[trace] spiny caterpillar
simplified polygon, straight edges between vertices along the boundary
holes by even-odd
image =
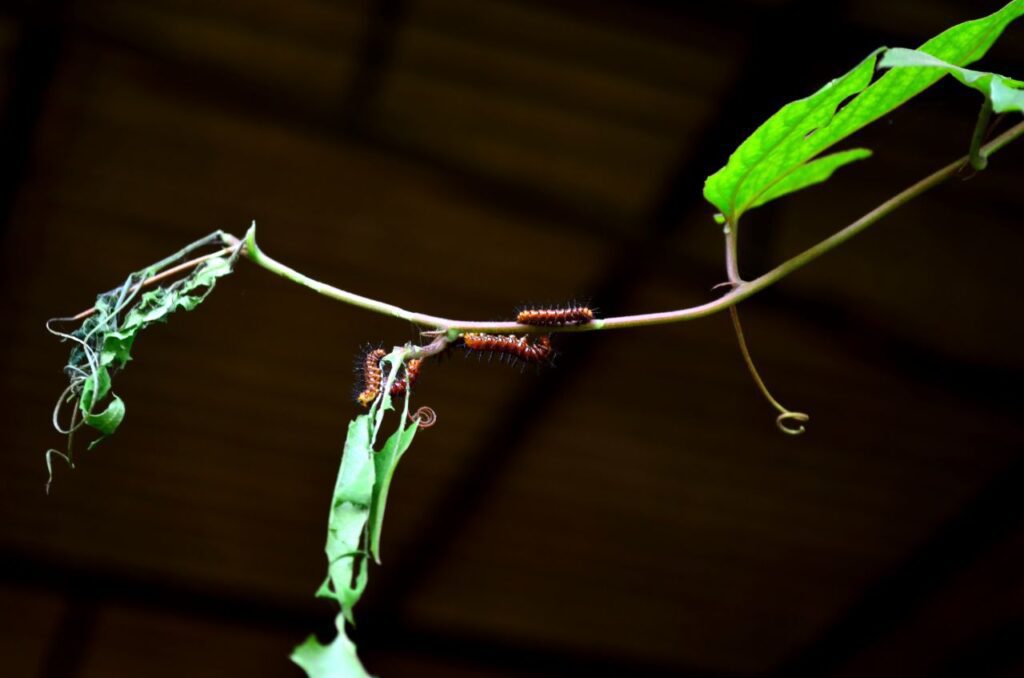
[[[528,363],[540,364],[548,362],[552,354],[552,349],[549,337],[541,336],[531,343],[526,336],[519,337],[512,335],[500,335],[468,333],[462,335],[463,345],[469,350],[501,354]]]
[[[361,391],[356,398],[357,402],[364,407],[368,407],[380,394],[383,379],[380,361],[387,354],[382,348],[367,350],[362,360],[362,372]]]
[[[525,308],[518,311],[516,321],[521,324],[535,326],[542,326],[559,327],[581,325],[591,322],[594,318],[594,313],[592,309],[586,306],[573,305],[561,308]]]
[[[386,378],[380,365],[381,361],[387,354],[385,350],[380,348],[368,348],[360,361],[361,373],[361,389],[356,398],[357,402],[364,407],[368,407],[379,395]],[[405,376],[397,378],[391,387],[389,394],[393,397],[403,395],[409,386],[415,383],[421,370],[422,360],[418,359],[408,360],[405,366]]]
[[[412,359],[407,362],[405,366],[405,377],[397,378],[390,389],[390,396],[395,397],[405,394],[408,385],[413,385],[418,378],[422,363],[422,359]]]

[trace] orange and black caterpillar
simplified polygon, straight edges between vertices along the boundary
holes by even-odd
[[[548,363],[552,356],[552,347],[548,336],[541,336],[532,342],[525,336],[481,334],[475,333],[467,333],[462,335],[463,344],[467,350],[494,353],[527,363],[540,364]]]
[[[586,306],[572,305],[567,307],[557,308],[525,308],[518,311],[516,321],[521,324],[535,326],[542,326],[559,327],[580,325],[592,322],[595,316],[593,310]]]
[[[368,347],[357,365],[360,372],[360,384],[356,400],[362,407],[368,407],[379,396],[385,381],[385,376],[380,365],[387,352],[383,349]],[[415,384],[421,370],[422,360],[414,359],[407,362],[404,369],[406,376],[397,378],[390,388],[390,395],[394,397],[405,393],[409,385]]]
[[[380,362],[387,352],[380,348],[368,348],[360,361],[361,373],[360,391],[356,397],[356,401],[363,407],[368,407],[379,395],[382,387],[383,377]]]
[[[420,371],[422,363],[422,359],[411,359],[405,365],[405,376],[396,379],[390,390],[390,395],[394,397],[405,394],[408,385],[413,385],[417,381]]]

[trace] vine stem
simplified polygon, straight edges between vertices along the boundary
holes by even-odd
[[[445,335],[450,339],[463,332],[506,333],[538,333],[595,331],[661,325],[698,319],[723,311],[756,294],[837,247],[920,195],[956,175],[972,158],[966,156],[949,164],[897,194],[863,216],[832,235],[753,280],[740,282],[719,298],[696,306],[670,311],[596,319],[584,325],[553,328],[522,325],[515,322],[486,322],[451,319],[412,311],[335,287],[307,276],[265,254],[256,244],[254,224],[242,240],[228,233],[220,233],[219,238],[227,247],[219,252],[186,262],[140,283],[140,287],[200,264],[208,258],[225,254],[244,243],[242,255],[261,267],[328,297],[374,312],[398,318]],[[977,150],[979,155],[987,158],[1024,134],[1024,122],[1020,122]],[[90,314],[91,310],[74,317],[80,319]]]
[[[972,137],[969,154],[970,165],[977,171],[984,170],[987,166],[988,159],[986,153],[982,150],[981,146],[988,129],[993,110],[992,103],[990,99],[986,96],[983,101]]]
[[[776,419],[776,424],[780,431],[789,435],[800,435],[807,429],[802,425],[809,421],[809,415],[803,412],[790,410],[773,396],[757,369],[747,344],[736,304],[728,308],[742,359],[755,385],[768,403],[779,413]],[[728,282],[722,284],[736,287],[745,284],[740,273],[738,257],[738,223],[726,223],[724,228],[725,242],[725,257]]]

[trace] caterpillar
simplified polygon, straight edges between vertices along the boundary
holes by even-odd
[[[535,326],[549,326],[553,327],[582,325],[591,322],[595,317],[592,309],[586,306],[570,306],[561,308],[550,308],[520,309],[517,314],[516,321],[521,324]]]
[[[364,407],[368,407],[380,394],[383,379],[380,361],[387,354],[382,348],[368,349],[361,360],[362,368],[361,390],[356,397],[357,402]]]
[[[390,396],[395,397],[405,394],[407,387],[413,385],[418,378],[422,363],[422,359],[412,359],[407,362],[405,366],[405,377],[397,378],[390,389]]]
[[[469,350],[501,354],[528,363],[540,364],[548,362],[552,354],[552,347],[548,336],[541,336],[531,343],[526,336],[480,334],[476,333],[467,333],[462,335],[463,345]]]
[[[379,348],[368,348],[357,365],[361,374],[360,389],[356,398],[357,402],[363,407],[368,407],[379,396],[384,384],[386,377],[380,365],[381,361],[386,355],[386,350]],[[407,362],[404,369],[405,375],[396,379],[393,383],[389,392],[392,397],[403,395],[411,384],[415,383],[421,370],[422,360],[414,359]]]

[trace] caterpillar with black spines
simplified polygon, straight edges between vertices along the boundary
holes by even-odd
[[[356,400],[358,404],[365,408],[370,406],[380,394],[383,382],[383,375],[380,363],[386,353],[385,349],[367,346],[357,361],[357,373],[360,377],[358,381]]]
[[[516,320],[519,324],[546,327],[563,327],[583,325],[593,321],[595,317],[595,313],[589,306],[574,304],[562,307],[521,308],[517,312]]]
[[[550,338],[544,335],[531,342],[527,336],[504,335],[473,333],[466,333],[462,335],[463,346],[468,350],[484,353],[490,353],[531,364],[544,364],[549,363],[553,353]]]
[[[405,376],[396,378],[390,390],[390,396],[395,397],[400,396],[405,394],[408,387],[414,385],[419,376],[422,364],[422,359],[412,359],[407,361],[404,368]]]
[[[386,381],[386,376],[381,366],[381,361],[387,354],[384,349],[371,346],[367,346],[360,354],[356,364],[357,374],[356,402],[364,408],[370,406],[380,394]],[[418,379],[422,365],[422,359],[411,359],[403,366],[402,371],[404,375],[396,378],[389,391],[392,397],[403,395]]]

